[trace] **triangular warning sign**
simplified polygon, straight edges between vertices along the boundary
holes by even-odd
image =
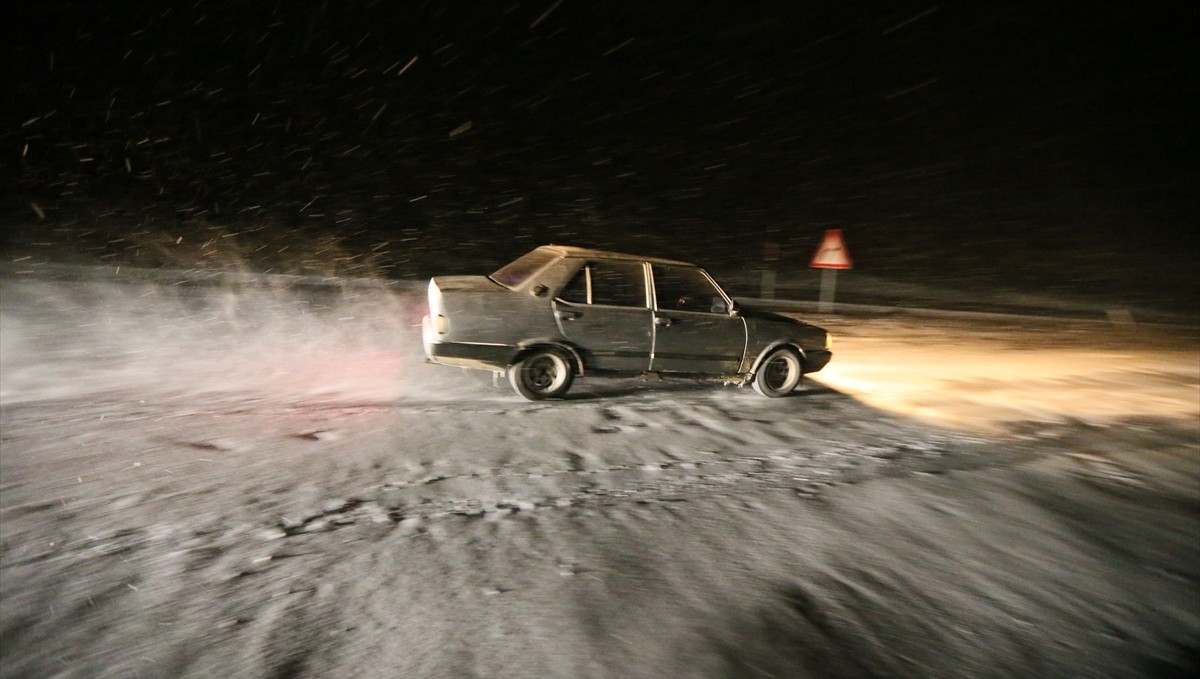
[[[850,257],[844,243],[840,229],[826,230],[824,238],[810,264],[814,268],[839,269],[851,269]]]

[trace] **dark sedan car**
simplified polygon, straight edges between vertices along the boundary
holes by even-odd
[[[797,387],[803,374],[821,370],[831,359],[831,335],[821,328],[783,316],[739,307],[702,268],[685,262],[547,244],[532,251],[488,276],[448,276],[432,278],[428,289],[429,315],[423,319],[424,350],[430,362],[506,373],[515,391],[529,399],[559,398],[566,393],[575,377],[600,373],[664,373],[714,376],[740,384],[751,383],[756,391],[770,398],[788,395]]]

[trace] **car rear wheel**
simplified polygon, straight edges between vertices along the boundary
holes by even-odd
[[[803,373],[803,363],[796,351],[790,348],[780,348],[771,352],[762,363],[754,377],[753,388],[761,395],[772,398],[786,396],[792,393],[800,383]]]
[[[556,349],[534,349],[508,368],[509,381],[516,392],[528,400],[539,400],[560,398],[567,392],[574,380],[570,360]]]

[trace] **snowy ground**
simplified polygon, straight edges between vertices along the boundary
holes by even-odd
[[[1194,326],[852,312],[806,316],[836,333],[835,359],[794,398],[767,401],[748,390],[687,381],[582,380],[562,403],[529,404],[483,375],[420,363],[420,293],[374,285],[337,288],[136,284],[102,280],[55,281],[10,276],[0,281],[0,677],[127,677],[547,677],[1192,676],[1200,667],[1200,345]]]

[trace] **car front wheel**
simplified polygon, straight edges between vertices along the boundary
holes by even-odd
[[[571,386],[573,379],[570,361],[561,353],[552,349],[534,349],[508,368],[509,381],[516,392],[528,400],[539,400],[561,398]]]
[[[762,363],[754,377],[753,388],[761,395],[773,398],[786,396],[792,393],[799,384],[803,373],[803,366],[801,358],[792,348],[780,348],[771,352]]]

